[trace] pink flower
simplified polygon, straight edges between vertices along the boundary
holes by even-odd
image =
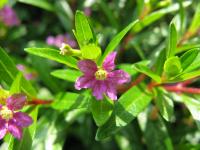
[[[21,94],[14,94],[6,99],[6,105],[4,106],[0,105],[0,139],[1,139],[5,136],[7,132],[11,133],[12,135],[18,139],[21,139],[22,137],[22,128],[25,127],[29,126],[33,122],[32,118],[27,115],[27,114],[20,112],[15,112],[18,110],[22,109],[22,108],[25,104],[26,100],[26,96],[25,96]]]
[[[110,99],[115,100],[117,99],[117,93],[116,89],[117,85],[118,85],[129,82],[130,81],[130,77],[128,73],[127,73],[122,70],[117,70],[113,71],[113,70],[115,67],[114,61],[116,56],[116,52],[111,52],[106,58],[101,67],[98,67],[94,61],[90,60],[83,60],[79,61],[78,65],[79,69],[83,72],[84,75],[78,78],[75,84],[75,88],[78,90],[82,89],[83,88],[91,88],[93,93],[93,97],[94,95],[98,100],[103,99],[103,94],[106,94]]]
[[[52,45],[57,47],[61,47],[62,45],[62,43],[66,43],[68,44],[73,48],[75,48],[77,45],[76,41],[73,39],[67,34],[61,35],[63,34],[60,34],[54,37],[55,36],[48,36],[46,40],[46,42],[48,45]]]
[[[4,22],[5,25],[10,26],[15,26],[20,24],[20,20],[18,18],[15,12],[11,7],[7,6],[6,6],[0,10],[0,20]]]
[[[34,72],[30,72],[26,66],[22,64],[18,64],[17,63],[16,68],[23,73],[24,77],[28,80],[32,80],[36,78],[37,76],[38,75]]]

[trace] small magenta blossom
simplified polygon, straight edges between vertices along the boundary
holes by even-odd
[[[62,45],[62,43],[66,43],[72,47],[75,48],[77,45],[76,41],[73,39],[67,34],[61,35],[63,34],[60,34],[54,37],[55,36],[48,36],[46,40],[46,42],[48,45],[52,45],[57,47],[61,47]]]
[[[24,113],[15,111],[22,109],[26,102],[26,96],[21,94],[14,94],[6,99],[6,106],[0,105],[0,139],[1,139],[5,136],[7,132],[11,133],[12,135],[18,139],[21,139],[22,137],[22,128],[29,126],[33,121],[31,117]]]
[[[5,25],[10,26],[16,26],[20,24],[20,20],[18,18],[16,12],[11,8],[12,7],[7,6],[3,7],[0,11],[0,19],[3,23],[4,22]]]
[[[130,77],[128,73],[127,73],[122,70],[117,70],[113,71],[115,67],[114,60],[115,62],[116,52],[113,52],[109,54],[104,61],[102,66],[100,67],[98,67],[94,61],[90,60],[82,60],[78,62],[78,66],[81,71],[82,71],[84,75],[78,78],[75,84],[75,88],[78,90],[82,89],[83,88],[91,88],[93,93],[93,97],[94,95],[98,100],[103,99],[103,94],[106,94],[110,99],[115,100],[117,99],[117,89],[116,91],[117,85],[118,85],[129,82],[130,81]]]
[[[23,73],[24,77],[28,80],[32,80],[36,78],[37,76],[37,74],[36,73],[32,71],[31,73],[29,69],[28,71],[28,69],[25,65],[21,64],[17,64],[16,67],[17,69]]]

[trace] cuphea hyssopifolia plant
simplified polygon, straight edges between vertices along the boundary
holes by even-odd
[[[2,92],[1,91],[0,104],[0,139],[1,139],[7,134],[5,133],[10,133],[15,137],[18,139],[21,139],[23,134],[21,133],[23,133],[22,129],[32,124],[33,121],[32,118],[25,113],[19,111],[25,106],[27,97],[23,94],[15,94],[9,95],[9,92],[7,92],[2,89],[0,89]],[[1,94],[4,93],[3,95]]]
[[[185,87],[189,84],[182,83],[182,81],[188,81],[200,75],[200,71],[198,70],[200,62],[200,56],[199,49],[190,49],[182,55],[177,55],[179,52],[177,48],[178,42],[176,27],[173,23],[170,24],[168,37],[167,48],[163,49],[156,58],[156,61],[142,61],[130,66],[130,69],[133,69],[142,74],[137,79],[130,84],[130,86],[125,86],[122,92],[126,91],[119,99],[113,107],[106,103],[108,99],[117,100],[117,86],[121,84],[128,83],[130,80],[130,75],[122,70],[114,70],[115,66],[115,59],[117,52],[113,52],[124,36],[129,31],[139,23],[137,20],[131,23],[113,38],[106,48],[103,54],[86,16],[81,12],[77,10],[75,17],[75,30],[73,31],[80,49],[74,49],[67,44],[65,42],[60,49],[60,51],[48,48],[27,48],[26,51],[33,54],[48,58],[67,65],[78,70],[79,70],[79,75],[75,81],[75,87],[77,90],[86,89],[91,89],[92,95],[97,99],[95,100],[91,99],[92,105],[86,105],[92,107],[91,111],[98,126],[100,126],[97,137],[100,139],[104,138],[104,132],[110,122],[114,127],[112,132],[105,135],[107,136],[113,133],[121,126],[125,126],[143,110],[147,107],[151,99],[156,99],[156,104],[163,118],[169,121],[172,114],[173,107],[173,103],[169,97],[168,91],[192,93],[199,91],[198,89]],[[113,124],[112,119],[108,120],[109,117],[113,117],[116,114],[116,124]],[[150,83],[143,82],[146,76],[151,78]],[[98,113],[93,111],[97,111],[98,105],[102,111]],[[115,110],[112,116],[111,116],[113,108]]]

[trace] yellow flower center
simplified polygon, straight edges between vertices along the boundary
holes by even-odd
[[[13,118],[13,112],[9,109],[7,108],[9,107],[3,106],[1,110],[0,109],[0,114],[3,120],[4,119],[7,121]]]
[[[107,77],[107,71],[106,71],[103,69],[99,69],[95,72],[95,76],[97,80],[105,80]]]

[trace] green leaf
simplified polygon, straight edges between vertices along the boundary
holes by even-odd
[[[51,71],[51,75],[60,79],[66,80],[71,82],[75,82],[77,78],[81,76],[83,74],[81,72],[77,70],[67,69],[59,69],[57,70],[56,70],[52,72]]]
[[[76,28],[75,35],[76,37],[80,47],[81,48],[86,45],[90,43],[96,43],[96,41],[91,28],[87,18],[84,14],[84,13],[80,11],[76,11],[75,18],[75,30]]]
[[[59,54],[59,51],[54,49],[46,48],[26,48],[25,51],[31,54],[32,54],[42,57],[50,59],[66,65],[70,67],[78,69],[77,68],[77,60],[74,58],[70,56],[66,56]]]
[[[121,69],[128,73],[128,74],[132,76],[138,74],[138,72],[136,70],[132,69],[132,64],[121,64],[117,65],[117,68]]]
[[[164,67],[164,71],[166,74],[168,78],[173,77],[181,73],[182,72],[182,68],[180,60],[177,56],[175,56],[168,58],[165,62]]]
[[[4,51],[1,47],[0,50],[0,80],[1,80],[5,81],[7,85],[11,86],[11,85],[15,79],[15,78],[18,73],[18,71],[14,63],[11,59]],[[21,80],[22,91],[26,93],[28,96],[33,97],[31,96],[36,96],[36,92],[34,88],[32,86],[29,81],[28,81],[23,77]]]
[[[133,87],[120,97],[120,98],[117,102],[114,109],[114,112],[108,121],[102,126],[98,128],[96,135],[96,140],[103,140],[109,137],[114,134],[121,129],[126,125],[132,121],[135,117],[147,107],[150,102],[152,98],[152,94],[151,96],[150,94],[145,92],[144,88],[134,86],[136,87]]]
[[[21,91],[21,85],[22,73],[18,73],[10,88],[10,92],[9,90],[10,95],[11,95],[15,93],[20,93]]]
[[[158,20],[163,17],[169,13],[171,13],[179,10],[179,5],[180,4],[176,3],[172,5],[171,5],[168,7],[163,8],[159,10],[155,11],[151,13],[143,19],[135,26],[134,25],[133,31],[137,33],[138,32],[139,32],[144,28]],[[185,1],[184,3],[183,1],[183,6],[184,8],[190,6],[191,4],[191,2],[189,1]]]
[[[89,108],[89,102],[91,98],[91,96],[87,93],[83,94],[80,94],[69,92],[65,93],[59,93],[56,97],[54,101],[51,106],[55,109],[58,110],[65,110],[76,109],[85,108]]]
[[[173,81],[179,82],[187,80],[192,79],[196,77],[200,76],[200,70],[196,70],[196,71],[189,72],[187,73],[183,73],[171,79],[173,80],[171,81],[175,80]]]
[[[200,112],[200,101],[197,99],[190,97],[186,95],[182,95],[182,99],[186,106],[189,110],[192,116],[196,121],[199,128],[200,128],[200,114],[199,116]]]
[[[148,150],[173,150],[173,146],[172,141],[169,135],[166,127],[164,123],[160,117],[156,120],[154,120],[148,119],[144,133],[144,137],[148,148]]]
[[[139,113],[145,109],[150,102],[152,98],[152,96],[148,91],[143,88],[145,87],[137,87],[135,86],[129,90],[119,98],[118,102],[117,102],[115,107],[116,121],[116,125],[119,126],[125,126],[133,120]]]
[[[174,105],[172,100],[164,93],[159,89],[158,88],[157,93],[158,94],[156,99],[156,101],[155,99],[156,105],[157,105],[162,116],[166,121],[170,121],[172,118],[174,111],[173,112],[174,108]]]
[[[91,109],[93,117],[97,126],[102,126],[110,117],[112,113],[113,109],[113,101],[107,98],[102,99],[104,100],[100,100],[92,99],[91,104]]]
[[[196,71],[195,70],[200,68],[200,54],[199,52],[195,58],[194,59],[192,63],[191,61],[191,64],[186,68],[185,69],[183,72],[186,73],[188,73],[192,71]],[[200,51],[199,47],[197,50]],[[192,56],[191,55],[191,57],[192,57]]]
[[[116,18],[114,14],[105,1],[106,0],[99,0],[101,1],[96,1],[98,2],[98,6],[102,9],[102,13],[106,14],[105,15],[106,18],[107,16],[107,19],[112,26],[116,28],[118,28],[118,23]]]
[[[32,55],[30,56],[29,56],[31,63],[31,64],[34,68],[36,71],[38,76],[43,83],[54,92],[59,92],[61,90],[61,86],[56,82],[57,80],[48,74],[50,73],[52,68],[51,69],[51,65],[49,61],[49,60],[42,58]]]
[[[31,5],[44,9],[48,11],[54,11],[54,6],[52,5],[53,4],[46,0],[18,0],[19,2]]]
[[[199,49],[194,49],[190,50],[183,54],[180,58],[181,63],[183,70],[183,71],[189,67],[195,59],[199,53],[200,52]]]
[[[100,47],[99,47],[94,44],[90,44],[86,45],[81,48],[81,52],[82,56],[84,59],[88,59],[95,60],[100,57],[101,53],[101,51]]]
[[[197,6],[197,8],[195,10],[195,14],[192,20],[192,22],[189,28],[188,32],[192,33],[193,34],[194,33],[199,29],[200,25],[200,2]]]
[[[20,140],[15,139],[17,138],[12,137],[10,138],[9,147],[8,145],[8,150],[31,150],[32,146],[32,144],[35,134],[37,123],[36,125],[38,112],[38,107],[34,107],[36,108],[31,108],[29,115],[31,116],[33,120],[33,124],[27,128],[24,129],[23,134],[23,138]]]
[[[4,6],[7,2],[9,0],[1,0],[0,3],[0,9],[4,7]]]
[[[160,76],[159,76],[152,71],[146,66],[142,64],[138,63],[137,63],[132,66],[133,68],[133,69],[137,70],[137,71],[145,74],[154,80],[159,83],[161,82],[161,80]]]
[[[111,41],[106,48],[104,53],[102,57],[100,58],[99,63],[101,64],[107,55],[111,52],[115,50],[115,49],[119,44],[122,39],[128,32],[129,31],[138,23],[138,20],[136,20],[131,23],[125,28],[114,37]]]
[[[177,39],[177,33],[176,28],[174,24],[175,23],[171,23],[169,29],[168,41],[167,48],[167,52],[166,57],[167,59],[175,55],[176,51]]]

